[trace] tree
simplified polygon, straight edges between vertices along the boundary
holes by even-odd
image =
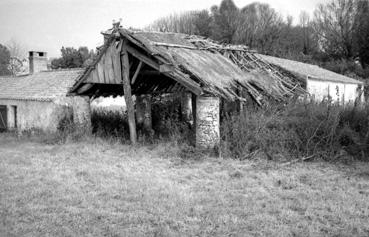
[[[232,0],[223,0],[218,8],[217,6],[212,6],[211,11],[213,20],[211,25],[212,31],[212,38],[223,43],[232,43],[236,32],[238,27],[239,10]]]
[[[325,5],[319,4],[317,8],[314,13],[314,20],[313,24],[314,30],[318,37],[319,43],[323,51],[327,54],[335,58],[349,58],[353,56],[353,37],[355,17],[355,11],[354,0],[335,0]]]
[[[241,9],[240,18],[239,16],[238,24],[236,42],[245,44],[252,48],[255,48],[264,53],[267,53],[273,51],[273,45],[277,42],[281,32],[284,23],[282,17],[272,8],[268,4],[264,4],[256,2],[251,4],[250,4]]]
[[[16,58],[20,60],[22,60],[27,57],[27,52],[24,45],[14,38],[13,38],[7,42],[6,45],[9,50],[10,54],[11,57]]]
[[[9,50],[10,54],[10,58],[11,57],[9,62],[8,69],[14,77],[15,76],[24,73],[26,73],[28,69],[26,61],[26,57],[27,55],[26,50],[23,44],[18,41],[14,38],[13,38],[9,41],[8,41],[6,45]]]
[[[355,47],[356,52],[357,50],[357,55],[358,55],[362,66],[365,68],[369,65],[369,1],[367,0],[361,0],[357,2],[357,13],[355,19],[354,35]]]
[[[0,76],[4,76],[9,75],[11,74],[9,70],[8,69],[10,58],[10,53],[7,47],[1,44],[0,45]]]
[[[210,27],[212,20],[212,18],[208,11],[209,10],[201,10],[203,11],[196,12],[195,15],[194,24],[196,28],[195,33],[195,34],[200,35],[206,37],[210,37],[211,33],[211,29]]]
[[[310,18],[309,14],[305,11],[302,11],[300,14],[299,19],[300,27],[302,28],[303,34],[303,52],[306,56],[308,54],[310,50],[311,40],[310,35],[311,37],[310,26]]]
[[[168,16],[160,18],[152,23],[149,27],[145,28],[148,30],[163,32],[171,32],[180,33],[201,35],[209,38],[211,31],[210,29],[211,17],[206,9],[201,11],[190,11],[184,12],[180,14],[172,14]]]
[[[76,49],[72,47],[62,47],[61,52],[62,56],[63,57],[52,60],[51,65],[53,69],[62,68],[76,68],[85,67],[89,65],[92,61],[92,60],[95,56],[94,52],[92,49],[90,52],[88,48],[83,46]]]

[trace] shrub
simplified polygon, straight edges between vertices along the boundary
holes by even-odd
[[[307,157],[312,155],[321,157],[325,159],[331,159],[337,156],[342,149],[343,149],[351,155],[363,159],[368,152],[369,127],[368,129],[368,108],[352,107],[343,107],[327,102],[322,103],[308,102],[297,102],[286,105],[275,106],[270,106],[266,108],[250,109],[246,109],[243,113],[231,115],[223,121],[221,127],[222,141],[221,148],[223,154],[227,154],[235,158],[242,159],[247,158],[257,151],[261,151],[270,159],[290,159],[298,157]]]

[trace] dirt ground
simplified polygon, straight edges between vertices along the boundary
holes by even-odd
[[[319,162],[298,163],[283,168],[280,164],[268,161],[240,161],[207,157],[199,160],[184,160],[178,157],[178,147],[174,144],[164,144],[134,147],[96,139],[75,143],[68,143],[60,145],[50,145],[25,139],[20,140],[12,136],[0,135],[0,236],[7,236],[369,236],[369,164],[356,162],[348,165]]]

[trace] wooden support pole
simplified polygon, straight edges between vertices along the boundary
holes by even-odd
[[[130,136],[130,140],[133,145],[136,144],[137,140],[136,128],[135,117],[134,105],[133,103],[131,89],[129,73],[129,61],[127,49],[127,42],[128,41],[124,40],[122,49],[121,53],[122,69],[123,84],[124,96],[126,104],[128,116],[128,120]]]

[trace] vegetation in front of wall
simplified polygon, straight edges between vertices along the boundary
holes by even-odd
[[[273,106],[256,109],[246,109],[241,113],[229,116],[223,119],[221,129],[222,139],[221,148],[222,154],[228,156],[239,159],[249,159],[262,155],[271,160],[290,160],[298,158],[319,158],[332,161],[339,159],[346,159],[349,157],[364,160],[368,160],[369,152],[369,107],[348,106],[344,107],[328,102],[317,103],[313,102],[296,102],[287,105]]]
[[[182,121],[180,110],[180,99],[162,96],[153,98],[152,111],[153,131],[146,131],[142,128],[138,128],[139,141],[141,145],[148,145],[169,142],[178,148],[178,156],[185,160],[197,160],[209,155],[224,158],[243,159],[258,159],[263,158],[276,161],[288,161],[298,159],[322,159],[328,161],[349,161],[353,159],[368,161],[369,153],[369,105],[361,105],[357,106],[349,105],[344,107],[327,101],[319,103],[298,101],[287,104],[274,104],[263,108],[251,107],[244,108],[242,112],[224,114],[221,121],[221,142],[216,152],[212,153],[201,151],[194,147],[195,136],[193,126],[188,122]],[[49,134],[36,130],[22,132],[21,137],[33,138],[40,137],[42,142],[49,144],[59,144],[91,138],[91,131],[93,137],[125,144],[129,144],[129,134],[127,116],[123,111],[112,111],[100,109],[92,111],[92,130],[73,124],[73,118],[66,117],[60,121],[57,133]]]
[[[187,122],[182,121],[180,111],[180,100],[178,96],[164,95],[159,96],[154,96],[152,99],[152,130],[147,131],[140,125],[137,126],[138,141],[142,144],[150,144],[168,141],[174,141],[177,143],[190,143],[194,139],[191,125]],[[117,139],[123,143],[129,143],[129,134],[127,113],[119,110],[97,109],[93,110],[91,115],[92,129],[92,134],[98,137],[109,139]]]

